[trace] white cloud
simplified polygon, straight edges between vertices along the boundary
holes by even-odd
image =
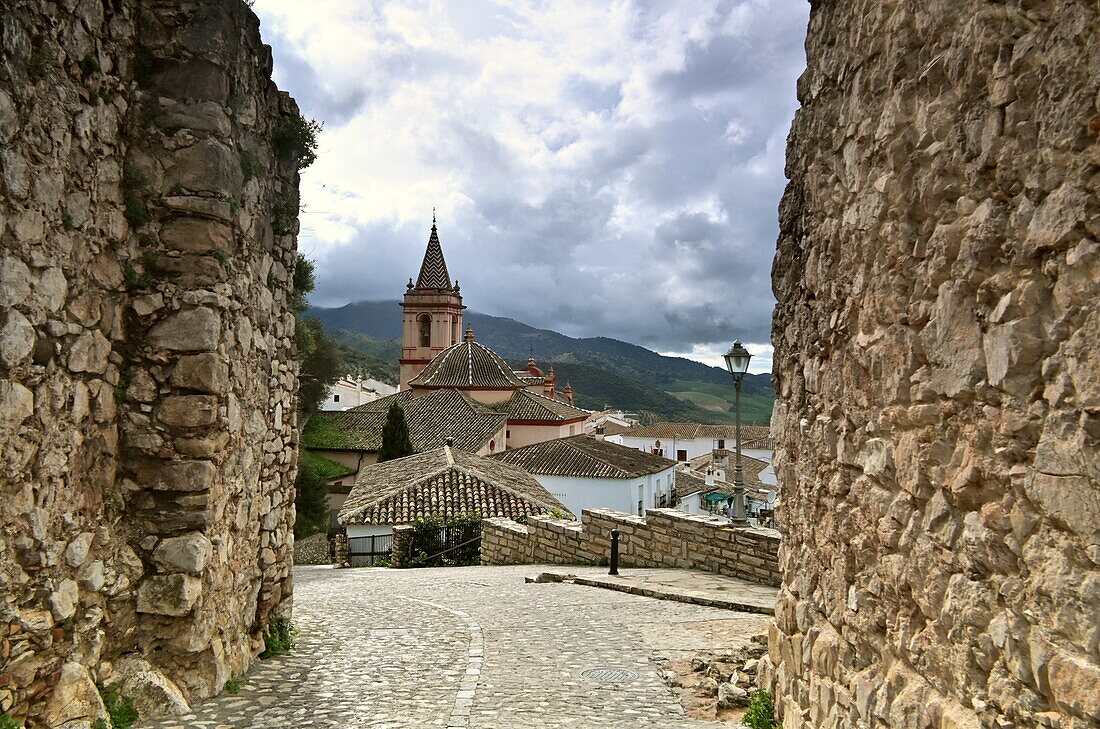
[[[273,44],[276,81],[297,97],[305,114],[325,120],[318,162],[303,174],[304,227],[300,246],[319,260],[316,303],[328,305],[359,299],[397,298],[420,260],[433,206],[439,209],[440,231],[449,265],[472,308],[573,334],[615,337],[662,349],[690,352],[731,336],[766,341],[772,303],[769,279],[782,177],[783,145],[792,112],[807,12],[804,0],[585,1],[523,2],[517,0],[409,1],[350,3],[333,0],[258,0],[264,40]]]

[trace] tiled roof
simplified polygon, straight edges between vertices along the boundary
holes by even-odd
[[[412,392],[407,390],[345,411],[326,411],[315,413],[303,427],[302,446],[313,449],[378,451],[381,446],[381,433],[390,404],[397,402],[403,407],[413,448],[420,451],[441,447],[449,436],[457,449],[478,451],[506,425],[506,416],[456,390],[443,388],[414,398]]]
[[[711,453],[698,456],[690,461],[691,468],[698,472],[705,472],[707,467],[712,461],[712,454],[717,454],[719,458],[728,458],[728,464],[725,468],[727,481],[732,481],[736,456],[735,452],[727,449],[717,449]],[[745,485],[753,487],[761,485],[759,474],[772,464],[764,461],[742,454],[742,466],[744,474]]]
[[[587,418],[589,412],[563,401],[553,399],[524,390],[517,390],[510,399],[496,406],[497,410],[504,413],[508,416],[509,421],[522,420],[531,420],[557,422],[564,422]]]
[[[675,492],[677,497],[682,498],[688,495],[703,491],[708,488],[705,482],[705,477],[697,475],[689,471],[683,470],[677,470],[675,477]]]
[[[429,240],[416,284],[416,289],[439,290],[437,289],[452,290],[452,286],[438,236],[436,225],[433,218],[433,223]]]
[[[605,436],[624,434],[628,432],[632,429],[631,426],[610,422],[605,422],[602,427],[603,427]]]
[[[499,355],[474,340],[468,333],[466,340],[451,346],[436,355],[423,371],[409,381],[410,386],[424,388],[484,388],[519,389],[528,386]]]
[[[351,492],[340,511],[340,524],[408,524],[419,518],[434,517],[444,519],[477,513],[484,517],[515,517],[547,513],[555,509],[567,514],[571,513],[528,473],[517,467],[448,447],[444,447],[403,458],[371,465],[362,469]]]
[[[736,438],[736,427],[732,425],[716,425],[692,423],[661,422],[650,425],[632,429],[622,435],[629,437],[687,440],[703,438],[716,439],[727,439],[731,440]],[[742,442],[764,438],[770,438],[770,428],[766,426],[750,426],[742,425]]]
[[[515,449],[510,449],[496,454],[491,458],[522,467],[533,474],[544,475],[618,479],[626,479],[656,473],[672,466],[676,463],[667,459],[613,443],[599,440],[587,435],[580,435],[551,440]]]

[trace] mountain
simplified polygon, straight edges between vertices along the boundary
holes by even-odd
[[[560,382],[571,381],[581,407],[598,408],[609,405],[631,411],[651,413],[654,419],[724,423],[733,421],[734,388],[727,371],[684,358],[664,356],[637,345],[605,337],[573,338],[551,330],[541,329],[507,318],[466,311],[463,320],[473,328],[478,341],[490,347],[519,368],[532,354],[543,368],[553,362]],[[398,301],[362,301],[336,308],[310,308],[304,315],[317,318],[343,346],[385,362],[395,362],[400,355],[401,309]],[[774,398],[769,375],[746,375],[742,390],[742,414],[745,423],[768,423]]]

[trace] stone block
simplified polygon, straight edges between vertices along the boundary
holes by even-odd
[[[110,720],[91,673],[87,667],[74,661],[63,664],[56,682],[50,695],[42,717],[47,727],[67,727],[90,726],[99,721],[109,722]]]
[[[216,467],[212,462],[200,460],[179,461],[152,461],[142,465],[139,470],[140,486],[160,491],[206,491],[212,486],[216,473]]]
[[[153,346],[173,351],[212,350],[216,347],[220,338],[221,324],[221,317],[216,311],[202,306],[190,309],[185,309],[170,315],[151,329],[148,338]]]
[[[233,231],[229,226],[214,220],[192,217],[176,217],[162,228],[160,236],[162,245],[169,249],[189,253],[199,254],[217,252],[228,253],[234,249]]]
[[[212,544],[206,536],[198,532],[193,532],[188,534],[169,538],[160,541],[153,553],[153,561],[162,570],[166,572],[202,573],[212,553]]]
[[[137,594],[137,612],[181,617],[189,613],[202,593],[202,584],[200,578],[187,574],[171,574],[169,575],[157,575],[146,577],[139,586]]]
[[[219,419],[219,397],[212,395],[180,395],[166,397],[162,399],[158,407],[157,416],[159,421],[169,426],[179,428],[191,428],[206,427],[217,423]]]

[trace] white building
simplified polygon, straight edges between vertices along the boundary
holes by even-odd
[[[710,513],[725,514],[729,497],[733,494],[734,463],[735,455],[725,450],[716,450],[710,455],[697,457],[691,461],[690,466],[682,463],[676,477],[676,508],[692,513]],[[742,455],[742,463],[745,491],[745,510],[751,524],[760,525],[774,508],[779,495],[771,463],[749,456]]]
[[[371,378],[364,379],[348,375],[334,383],[320,407],[323,411],[343,411],[398,392],[396,387]]]
[[[678,423],[664,422],[629,430],[625,432],[607,436],[607,440],[632,448],[685,463],[718,449],[733,449],[736,444],[736,428],[732,425],[714,425],[691,423]],[[761,460],[771,461],[774,446],[768,426],[746,426],[742,425],[742,453]]]
[[[520,467],[532,474],[544,488],[579,517],[584,509],[609,508],[633,514],[644,515],[645,509],[672,506],[677,464],[664,458],[585,435],[547,441],[496,454],[491,458]]]

